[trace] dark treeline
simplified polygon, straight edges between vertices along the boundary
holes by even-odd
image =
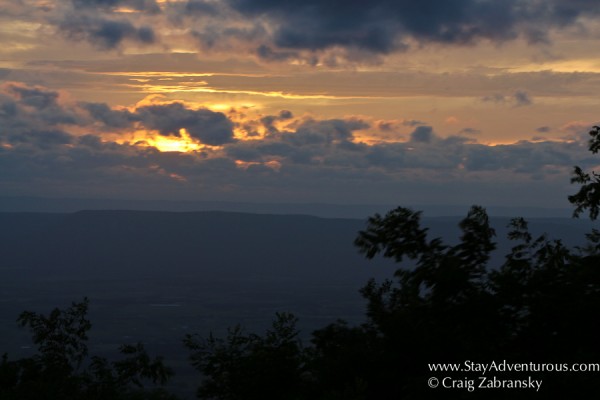
[[[474,205],[460,224],[461,236],[457,244],[448,245],[438,238],[428,238],[428,229],[421,227],[421,214],[403,207],[369,218],[366,228],[358,234],[354,244],[369,259],[382,255],[400,264],[394,276],[381,283],[371,280],[360,290],[367,303],[367,318],[364,324],[354,327],[340,320],[313,332],[310,343],[300,341],[294,314],[278,313],[269,329],[262,334],[248,333],[238,326],[230,329],[226,337],[187,335],[184,339],[192,364],[199,372],[197,397],[203,399],[346,399],[419,399],[437,396],[445,398],[532,398],[562,398],[600,393],[596,372],[565,372],[572,364],[600,364],[597,317],[600,310],[600,231],[595,229],[587,235],[587,245],[570,249],[558,240],[530,234],[526,220],[517,217],[510,222],[508,237],[514,244],[501,265],[489,265],[490,255],[495,248],[495,232],[484,209]],[[166,382],[171,373],[160,358],[151,358],[141,345],[122,347],[122,358],[116,361],[88,355],[86,343],[90,322],[86,319],[87,303],[87,299],[65,310],[55,310],[48,316],[25,311],[17,321],[31,331],[38,354],[12,362],[5,354],[0,365],[0,399],[169,399],[175,397],[156,386]],[[486,377],[504,380],[539,380],[542,386],[516,389],[480,389],[481,371],[431,372],[430,363],[499,363],[504,361],[529,365],[530,370],[489,372]],[[580,185],[579,191],[568,199],[575,207],[575,217],[588,210],[591,220],[596,219],[600,208],[600,174],[585,172],[576,166],[572,182]],[[599,127],[591,130],[590,151],[596,154],[600,147]],[[455,384],[453,389],[445,383],[431,389],[431,378]],[[475,389],[467,391],[467,381],[474,380]],[[547,365],[551,371],[538,371],[541,364]]]

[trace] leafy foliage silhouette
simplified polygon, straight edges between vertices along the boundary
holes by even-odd
[[[29,311],[23,312],[17,320],[20,326],[29,328],[32,334],[32,340],[38,349],[38,353],[31,357],[9,362],[6,352],[0,364],[0,398],[4,400],[51,399],[68,400],[72,399],[162,400],[175,400],[174,396],[159,388],[145,389],[143,383],[165,384],[172,374],[171,370],[164,365],[160,357],[151,359],[141,343],[134,345],[123,345],[120,349],[123,359],[111,362],[101,357],[96,356],[88,357],[87,334],[91,328],[91,324],[87,317],[89,301],[86,297],[82,302],[74,303],[66,310],[53,309],[48,316]]]
[[[600,357],[597,341],[598,324],[596,319],[600,309],[600,232],[594,229],[587,235],[588,245],[571,249],[545,235],[533,237],[523,217],[510,220],[508,237],[514,244],[501,265],[489,265],[490,256],[496,247],[494,231],[484,208],[474,205],[459,225],[462,233],[457,245],[448,245],[439,238],[428,238],[428,229],[421,226],[421,213],[400,206],[383,216],[376,214],[368,219],[366,229],[358,233],[355,244],[368,260],[378,256],[392,259],[401,265],[392,278],[380,283],[371,280],[360,290],[367,302],[367,322],[352,328],[341,320],[313,332],[311,346],[304,348],[295,343],[285,368],[257,377],[257,366],[268,364],[274,352],[285,352],[285,347],[267,346],[269,352],[259,351],[270,339],[254,335],[242,335],[239,327],[231,331],[226,339],[187,340],[194,364],[204,376],[197,397],[204,399],[243,399],[266,398],[297,399],[417,399],[440,395],[446,398],[471,398],[473,394],[463,390],[433,390],[427,387],[427,379],[434,374],[427,368],[429,363],[461,363],[467,360],[482,362],[499,361],[552,364],[560,368],[571,363],[597,363]],[[561,398],[577,393],[600,394],[594,373],[533,372],[528,374],[543,380],[543,396]],[[576,167],[573,183],[583,183],[583,188],[569,199],[575,206],[575,216],[588,209],[593,220],[600,209],[600,174],[588,175]],[[532,390],[485,391],[486,398],[531,398]],[[596,153],[600,148],[600,127],[591,131],[590,151]],[[522,373],[503,373],[502,379],[528,378]],[[444,375],[465,380],[464,372],[448,373]],[[290,371],[286,378],[281,377],[280,371]]]
[[[577,183],[582,185],[577,193],[568,197],[568,200],[576,207],[573,214],[576,218],[587,209],[592,220],[596,219],[600,211],[600,174],[593,171],[589,173],[584,172],[579,166],[575,166],[571,183]],[[595,126],[588,132],[591,137],[588,144],[589,150],[595,155],[600,149],[600,126]]]
[[[239,325],[229,330],[226,339],[215,338],[212,334],[205,340],[196,335],[187,335],[183,343],[192,351],[191,362],[202,374],[208,377],[198,389],[198,398],[255,399],[283,399],[294,398],[295,394],[301,390],[305,353],[298,338],[298,331],[296,327],[297,318],[288,313],[278,313],[270,329],[262,336],[255,334],[245,334]]]

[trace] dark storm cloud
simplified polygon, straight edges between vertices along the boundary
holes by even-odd
[[[270,17],[279,24],[279,28],[275,31],[274,42],[277,46],[287,48],[316,50],[334,46],[350,46],[369,49],[378,52],[389,52],[394,46],[394,24],[390,25],[385,15],[366,2],[343,2],[337,1],[323,2],[319,1],[295,2],[286,2],[233,0],[229,2],[234,9],[248,16],[254,17],[260,15]]]
[[[226,154],[236,160],[246,161],[249,162],[262,161],[264,156],[268,154],[273,154],[273,152],[266,151],[263,149],[257,148],[257,146],[247,145],[243,143],[241,143],[234,145],[227,147]]]
[[[202,49],[209,50],[222,47],[226,48],[229,40],[238,41],[251,41],[264,36],[265,32],[264,27],[255,23],[250,28],[227,27],[217,24],[211,24],[205,27],[201,30],[191,30],[190,33]]]
[[[204,109],[190,109],[181,103],[159,104],[139,107],[134,111],[113,109],[104,103],[95,103],[81,102],[76,105],[86,111],[93,122],[101,127],[103,131],[120,130],[135,127],[158,131],[160,135],[180,137],[180,129],[185,128],[191,137],[205,144],[217,146],[233,142],[233,122],[222,113]]]
[[[474,171],[480,171],[485,170],[492,171],[504,169],[520,173],[537,173],[544,168],[550,166],[570,167],[582,161],[577,158],[584,154],[583,149],[580,143],[545,142],[537,143],[523,141],[509,145],[487,146],[479,145],[469,146],[466,150],[466,155],[464,164],[467,170]]]
[[[80,13],[68,15],[60,22],[59,27],[60,31],[70,39],[78,41],[87,41],[99,48],[109,50],[117,48],[123,41],[128,40],[141,44],[151,44],[155,42],[156,38],[154,30],[150,27],[146,26],[136,27],[129,21],[125,19],[112,19],[99,16]]]
[[[109,128],[125,128],[129,126],[134,122],[140,120],[135,115],[127,110],[114,110],[104,103],[94,103],[82,102],[78,105],[88,112],[92,118]]]
[[[217,15],[219,11],[215,4],[207,1],[201,0],[189,0],[185,5],[184,9],[186,14],[189,15],[214,16]]]
[[[5,86],[8,93],[13,95],[25,105],[31,106],[37,109],[44,109],[52,106],[56,106],[58,97],[58,93],[44,88],[28,86],[19,84],[9,84]]]
[[[52,126],[59,124],[77,124],[81,122],[81,118],[77,114],[75,110],[63,107],[58,101],[59,96],[58,92],[41,87],[35,86],[31,86],[15,82],[8,82],[0,86],[0,117],[4,117],[4,128],[14,130],[20,131],[22,127],[30,126],[33,123],[38,123],[45,127]]]
[[[476,143],[473,139],[455,136],[444,138],[437,137],[429,142],[413,142],[376,144],[362,149],[360,153],[353,153],[355,166],[374,167],[391,174],[402,171],[408,173],[426,170],[435,175],[455,174],[461,171],[468,173],[495,173],[500,178],[509,171],[514,178],[520,175],[542,177],[550,171],[560,171],[566,177],[573,165],[585,163],[592,166],[594,160],[586,159],[584,143],[544,142],[531,142],[525,141],[509,145],[489,146]],[[357,158],[364,160],[363,164]]]
[[[251,0],[227,0],[230,6],[247,17],[256,18],[267,18],[275,23],[273,42],[280,48],[318,50],[336,46],[360,48],[377,53],[385,53],[404,48],[406,39],[411,38],[421,43],[469,44],[481,39],[500,42],[524,36],[531,43],[547,41],[548,29],[566,27],[576,23],[581,16],[596,16],[600,11],[600,3],[593,1],[578,1],[556,0],[545,1],[525,0],[443,0],[374,0],[369,2],[356,0],[337,0],[325,1],[317,0],[295,1]]]
[[[372,166],[381,167],[388,169],[406,168],[405,159],[406,150],[404,145],[400,144],[392,144],[390,145],[375,145],[370,148],[365,156],[366,161]]]
[[[278,133],[278,131],[274,124],[277,121],[284,121],[293,118],[292,112],[287,110],[281,110],[278,116],[269,115],[264,117],[260,119],[260,121],[269,134],[274,134]]]
[[[181,103],[159,104],[139,107],[134,111],[113,109],[104,103],[95,103],[81,102],[77,105],[87,112],[93,121],[101,126],[103,131],[110,131],[114,129],[122,130],[136,126],[151,130],[157,130],[161,135],[180,137],[180,129],[185,128],[191,137],[205,144],[217,146],[233,142],[233,130],[234,124],[222,113],[204,109],[193,110]]]
[[[6,119],[15,117],[18,111],[17,104],[17,103],[11,100],[0,97],[0,118]]]
[[[192,110],[187,108],[182,103],[174,103],[165,105],[154,105],[137,108],[136,115],[146,128],[159,131],[161,135],[168,136],[180,136],[179,129],[184,128],[187,130],[191,137],[195,138],[208,145],[221,145],[233,142],[233,124],[223,113],[211,111],[207,109]]]
[[[369,127],[364,121],[350,119],[346,120],[337,119],[327,120],[316,120],[310,119],[301,123],[293,130],[288,130],[281,132],[275,129],[269,131],[269,136],[262,140],[238,142],[227,147],[226,151],[229,156],[237,160],[255,162],[262,162],[274,159],[283,160],[285,165],[291,164],[308,166],[313,165],[347,166],[359,163],[365,164],[364,160],[357,158],[364,149],[365,145],[353,143],[354,131],[365,129]],[[278,116],[267,116],[260,119],[264,121],[284,120],[290,118],[291,114],[286,111],[281,111]]]
[[[74,138],[65,128],[69,126],[76,126],[84,123],[86,119],[78,114],[77,110],[63,106],[59,101],[59,93],[42,87],[27,85],[15,82],[8,82],[0,86],[0,143],[4,143],[19,151],[31,151],[38,155],[40,151],[45,151],[72,143]]]
[[[437,136],[431,126],[419,126],[411,133],[409,142],[367,144],[353,142],[355,130],[368,130],[371,126],[359,120],[339,120],[308,120],[297,125],[293,130],[277,131],[261,140],[241,141],[226,146],[225,151],[229,158],[246,162],[266,162],[270,160],[278,160],[286,171],[293,165],[299,168],[320,166],[324,168],[346,168],[351,171],[374,168],[386,174],[407,173],[411,171],[426,170],[434,174],[465,172],[470,173],[486,172],[503,174],[507,171],[525,176],[543,177],[550,169],[566,171],[579,162],[585,154],[585,141],[572,143],[554,142],[532,142],[524,141],[510,145],[490,146],[479,144],[474,138],[462,136]],[[476,134],[467,128],[460,133]],[[276,116],[267,116],[262,119],[276,119]]]
[[[412,142],[425,143],[429,143],[433,140],[434,136],[433,129],[431,126],[418,126],[410,135],[410,139]]]
[[[72,143],[73,139],[72,135],[57,129],[42,129],[25,131],[17,135],[9,135],[8,141],[11,145],[22,144],[30,144],[34,143],[40,150],[47,150],[53,147]]]
[[[114,7],[118,5],[123,1],[121,0],[72,0],[73,5],[76,7]]]
[[[298,57],[298,52],[288,51],[275,50],[270,46],[264,45],[260,45],[256,50],[256,55],[260,58],[267,61],[284,61],[293,58]]]
[[[353,137],[353,131],[369,128],[368,124],[359,120],[349,120],[334,119],[330,120],[309,120],[304,122],[298,126],[293,134],[284,134],[284,140],[299,146],[310,145],[329,145],[336,142],[350,141]]]
[[[600,12],[600,5],[597,1],[537,0],[419,0],[348,0],[315,0],[297,1],[243,0],[167,2],[159,5],[156,0],[64,0],[65,7],[48,9],[48,22],[57,27],[70,39],[88,41],[101,49],[109,50],[117,48],[126,41],[139,44],[156,43],[163,28],[184,28],[203,50],[239,50],[252,51],[259,58],[269,61],[280,61],[301,57],[310,64],[336,65],[340,59],[376,62],[382,54],[404,51],[414,45],[420,46],[432,44],[453,45],[468,45],[484,40],[500,43],[522,37],[531,43],[549,43],[549,31],[575,26],[582,17],[596,17]],[[130,14],[118,12],[120,7],[136,11]],[[333,50],[334,54],[318,54],[325,50]],[[145,26],[139,26],[141,20],[147,21]]]

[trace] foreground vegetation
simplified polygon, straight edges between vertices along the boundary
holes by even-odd
[[[462,234],[457,245],[447,245],[438,238],[430,238],[420,222],[420,213],[400,207],[387,213],[369,218],[366,228],[358,234],[354,245],[369,259],[380,255],[400,263],[394,277],[381,283],[370,281],[360,290],[367,303],[367,321],[358,327],[338,321],[314,332],[310,344],[299,341],[295,316],[285,313],[277,314],[271,328],[261,335],[244,332],[240,326],[231,328],[225,337],[189,335],[184,340],[192,364],[201,375],[197,396],[203,399],[417,399],[440,395],[446,398],[473,397],[467,390],[431,389],[426,382],[434,375],[427,366],[432,363],[499,362],[542,363],[556,365],[600,362],[600,349],[597,345],[598,326],[596,319],[600,310],[600,230],[591,230],[586,247],[569,248],[545,235],[535,237],[530,234],[525,220],[518,218],[511,220],[509,236],[514,245],[501,266],[487,265],[494,247],[495,232],[483,207],[473,206],[460,224]],[[88,355],[86,343],[90,323],[86,318],[88,301],[84,300],[65,310],[55,310],[48,316],[25,311],[17,321],[31,331],[38,355],[11,362],[5,354],[0,365],[0,399],[170,399],[175,397],[154,386],[166,383],[171,373],[160,358],[150,358],[141,344],[122,347],[123,359],[115,361]],[[596,372],[550,372],[530,372],[543,381],[539,394],[546,398],[560,398],[577,393],[598,393]],[[587,211],[591,219],[596,219],[600,209],[600,175],[576,167],[572,181],[581,185],[579,191],[568,199],[575,207],[575,216]],[[493,390],[482,393],[487,398],[531,398],[532,390]],[[591,130],[590,151],[597,153],[600,148],[599,127]],[[502,379],[528,377],[522,373],[502,372]],[[465,371],[444,374],[460,380],[465,378]]]

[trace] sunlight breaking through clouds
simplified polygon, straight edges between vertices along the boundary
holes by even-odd
[[[176,0],[53,1],[23,0],[0,3],[0,80],[0,183],[14,193],[47,194],[59,186],[74,194],[88,182],[96,182],[108,191],[130,187],[159,194],[162,182],[181,198],[257,197],[315,201],[379,201],[389,203],[413,196],[425,202],[452,193],[518,201],[523,188],[528,190],[527,202],[552,201],[544,193],[565,193],[571,165],[588,163],[583,152],[586,130],[599,120],[600,59],[589,50],[598,47],[600,5],[592,2],[522,0],[501,2],[470,0],[443,2],[386,1],[278,2],[263,0]]]

